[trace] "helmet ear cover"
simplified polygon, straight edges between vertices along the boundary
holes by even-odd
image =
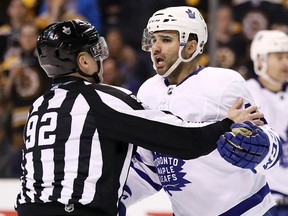
[[[190,32],[188,39],[188,41],[195,40],[198,42],[198,38],[197,34],[191,33]]]

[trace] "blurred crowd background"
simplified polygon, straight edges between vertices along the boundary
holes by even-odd
[[[104,61],[104,82],[110,84],[127,88],[136,94],[139,87],[145,80],[155,74],[150,59],[150,55],[141,50],[141,41],[142,33],[151,15],[158,10],[167,7],[185,5],[197,7],[203,15],[208,25],[209,35],[205,50],[199,59],[202,66],[216,66],[234,69],[246,79],[256,76],[249,55],[250,42],[257,31],[265,29],[280,29],[288,34],[288,0],[182,0],[37,0],[0,0],[0,178],[15,178],[20,176],[21,149],[23,142],[22,133],[30,105],[38,97],[50,86],[51,82],[39,65],[35,51],[38,33],[47,25],[56,21],[79,18],[90,22],[95,25],[100,34],[105,37],[111,54],[108,59]]]

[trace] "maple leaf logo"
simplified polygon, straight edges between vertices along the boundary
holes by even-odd
[[[156,165],[158,175],[163,188],[171,197],[172,195],[171,191],[182,191],[183,186],[184,187],[191,182],[184,178],[186,174],[183,170],[183,166],[186,162],[184,160],[167,155],[160,153],[154,152],[153,154],[155,167]]]
[[[67,27],[63,26],[63,31],[62,32],[68,35],[72,34],[71,33],[71,31],[70,27]]]

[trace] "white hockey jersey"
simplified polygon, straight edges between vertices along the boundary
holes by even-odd
[[[256,103],[261,105],[260,111],[265,114],[265,118],[268,122],[271,127],[276,131],[285,142],[288,142],[287,132],[288,130],[288,87],[285,88],[281,91],[276,93],[269,90],[264,87],[260,84],[258,80],[254,79],[247,80],[247,86],[251,93]],[[270,172],[266,175],[269,186],[272,192],[273,197],[277,200],[284,198],[283,196],[288,197],[288,168],[280,165],[279,167],[273,168],[273,172]]]
[[[205,156],[192,160],[184,160],[167,155],[138,148],[136,156],[132,163],[125,191],[122,200],[125,207],[127,208],[132,204],[146,197],[155,193],[163,188],[171,200],[173,212],[175,216],[236,216],[240,215],[253,216],[261,216],[271,208],[275,203],[271,194],[264,175],[260,174],[255,174],[249,170],[236,167],[226,162],[216,150]],[[138,91],[138,98],[152,109],[168,110],[182,118],[189,121],[198,122],[211,121],[211,123],[225,118],[230,107],[236,102],[237,98],[242,97],[245,103],[255,104],[246,86],[246,82],[237,72],[227,69],[208,67],[202,67],[193,73],[177,85],[169,85],[168,81],[160,76],[156,75],[145,82]]]

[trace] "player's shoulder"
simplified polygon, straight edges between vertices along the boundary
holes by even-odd
[[[160,85],[164,83],[164,78],[157,74],[152,77],[146,80],[140,87],[138,91],[138,93],[145,90],[146,89],[156,88],[160,86]]]
[[[209,76],[216,77],[219,79],[229,80],[244,81],[245,81],[243,77],[236,71],[232,69],[216,67],[207,67],[204,69],[207,73],[208,71]]]
[[[150,85],[156,83],[163,82],[164,78],[161,76],[157,74],[147,79],[141,86],[146,85]]]
[[[249,86],[256,86],[254,87],[259,86],[260,86],[259,81],[258,83],[257,79],[253,78],[249,78],[251,79],[246,80],[246,85]]]
[[[207,67],[206,70],[210,72],[208,73],[212,73],[216,76],[225,76],[232,77],[236,79],[243,79],[243,77],[236,71],[228,68],[212,67]]]
[[[232,89],[236,88],[238,89],[243,87],[241,86],[245,86],[245,80],[239,73],[234,70],[230,69],[215,67],[207,67],[201,70],[197,76],[199,76],[196,84],[200,87],[201,87],[201,83],[205,83],[208,89],[208,86],[211,92],[211,89],[217,89],[217,92],[222,90],[229,89],[232,91]]]

